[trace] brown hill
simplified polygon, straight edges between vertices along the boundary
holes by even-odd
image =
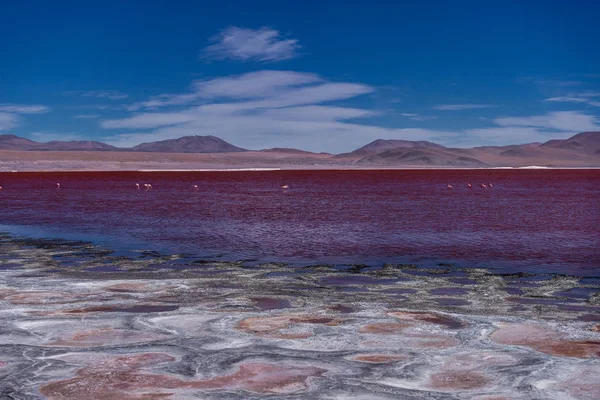
[[[180,138],[147,143],[143,143],[132,148],[131,151],[153,152],[176,153],[213,153],[236,152],[242,152],[247,150],[233,145],[221,139],[214,136],[188,136]]]
[[[318,154],[313,152],[302,150],[291,148],[271,148],[267,149],[260,150],[260,152],[277,153],[299,154]]]
[[[542,144],[541,147],[552,148],[573,151],[579,151],[590,154],[600,154],[600,130],[595,132],[586,132],[580,133],[570,138],[563,140],[551,140]]]
[[[337,155],[336,158],[351,157],[355,157],[359,156],[364,157],[378,154],[388,150],[402,148],[406,149],[421,148],[431,148],[444,149],[444,147],[440,145],[431,142],[425,141],[392,140],[378,139],[360,148],[349,153],[345,153]]]
[[[0,149],[6,150],[37,151],[115,151],[119,149],[101,142],[91,141],[53,141],[45,143],[42,143],[19,137],[15,135],[0,135]]]
[[[33,148],[40,143],[16,136],[16,135],[7,134],[5,135],[0,135],[0,149],[5,150],[26,150],[24,151],[35,149]]]
[[[450,166],[475,167],[484,167],[488,165],[477,158],[451,152],[447,149],[429,148],[425,147],[423,148],[398,148],[382,152],[373,156],[369,156],[356,161],[360,164],[385,165],[395,165]]]
[[[35,150],[46,151],[115,151],[120,150],[115,147],[101,142],[93,141],[51,141],[46,143],[39,143],[35,148]]]

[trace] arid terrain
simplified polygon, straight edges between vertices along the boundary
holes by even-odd
[[[315,153],[294,149],[279,148],[256,151],[239,148],[213,136],[190,136],[177,139],[142,144],[132,148],[121,149],[98,142],[59,142],[39,143],[12,135],[0,135],[0,171],[87,170],[137,170],[259,168],[306,169],[351,168],[476,168],[542,166],[547,167],[600,167],[600,132],[584,132],[564,140],[553,140],[546,142],[504,146],[491,146],[468,148],[449,148],[427,141],[377,140],[352,152],[341,154]]]

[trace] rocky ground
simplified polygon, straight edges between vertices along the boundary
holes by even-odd
[[[600,399],[600,278],[521,274],[505,275],[482,269],[462,269],[448,264],[426,269],[415,265],[386,265],[380,268],[361,265],[315,265],[298,269],[280,264],[202,260],[186,254],[172,255],[148,251],[117,253],[88,243],[14,238],[0,234],[0,399],[250,399],[262,397],[300,399]]]

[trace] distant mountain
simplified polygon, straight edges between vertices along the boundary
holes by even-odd
[[[5,135],[0,135],[0,149],[5,150],[31,150],[40,143],[34,141],[16,136],[16,135],[7,134]]]
[[[398,148],[384,151],[375,155],[362,158],[356,162],[360,164],[389,165],[412,165],[435,166],[451,166],[474,167],[484,167],[489,165],[484,162],[475,158],[452,152],[440,146],[441,148],[430,147]]]
[[[580,133],[570,138],[563,140],[551,140],[542,144],[542,147],[573,151],[580,151],[591,154],[600,154],[600,131],[596,131],[594,132],[586,132]]]
[[[39,143],[35,148],[35,150],[44,151],[118,151],[118,148],[101,142],[93,141],[52,141],[45,143]]]
[[[271,148],[267,149],[260,150],[261,152],[274,153],[278,153],[297,154],[302,154],[307,155],[312,154],[316,154],[318,153],[291,148]]]
[[[19,137],[15,135],[0,135],[0,149],[5,150],[13,150],[30,151],[34,150],[39,151],[115,151],[119,149],[101,142],[89,141],[53,141],[45,143],[42,143]]]
[[[247,150],[233,145],[221,139],[214,136],[186,136],[180,138],[154,142],[143,143],[132,148],[133,151],[148,152],[183,153],[213,153],[236,152],[242,152]]]
[[[584,132],[563,140],[551,140],[544,143],[533,143],[503,146],[485,146],[470,148],[449,148],[427,141],[387,140],[379,139],[351,152],[335,155],[324,153],[316,153],[290,148],[274,148],[257,151],[250,151],[233,145],[215,136],[187,136],[176,139],[145,143],[128,149],[111,146],[100,142],[88,141],[54,141],[46,143],[40,143],[10,134],[0,135],[0,150],[41,151],[116,151],[143,152],[182,153],[246,153],[230,158],[250,163],[276,163],[292,162],[296,165],[332,165],[341,166],[355,164],[359,165],[404,166],[451,166],[460,167],[517,166],[537,165],[541,166],[600,167],[600,132]]]
[[[337,155],[336,158],[351,157],[362,156],[362,157],[375,155],[386,151],[401,148],[407,149],[420,148],[431,148],[444,149],[444,147],[440,145],[431,142],[425,141],[392,140],[378,139],[360,148],[349,153],[345,153]]]

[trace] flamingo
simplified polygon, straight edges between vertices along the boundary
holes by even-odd
[[[490,189],[494,186],[490,183],[489,182],[488,186]]]
[[[60,189],[61,186],[60,183],[56,183],[56,188],[59,189]]]
[[[483,183],[480,185],[482,189],[483,187],[484,189],[488,187],[487,186],[485,183]]]
[[[449,184],[447,186],[448,189],[453,189],[453,186]]]
[[[0,186],[0,190],[2,190],[3,189],[1,185]]]
[[[193,185],[192,186],[194,190],[198,190],[198,185],[195,184]]]
[[[140,189],[140,185],[141,184],[137,183],[135,185],[137,190],[138,189],[139,190]]]
[[[289,185],[285,184],[280,187],[283,189],[288,189],[289,187]]]
[[[470,183],[467,184],[468,188],[472,188],[472,184]]]

